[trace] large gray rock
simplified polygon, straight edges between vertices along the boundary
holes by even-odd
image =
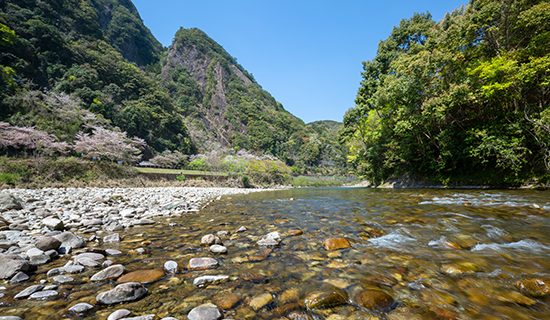
[[[90,279],[92,281],[102,281],[111,279],[115,279],[122,275],[124,271],[124,266],[120,264],[116,264],[118,265],[113,265],[106,268],[100,271],[93,275]]]
[[[30,270],[30,265],[28,261],[24,260],[17,256],[7,255],[0,255],[0,279],[7,279],[13,277],[17,272],[21,271],[25,272]]]
[[[21,200],[18,198],[6,192],[1,192],[0,195],[0,212],[2,212],[10,210],[19,210],[23,208],[21,204]]]
[[[24,299],[29,297],[30,295],[43,289],[45,287],[42,285],[32,285],[19,292],[20,293],[16,294],[14,298],[17,299]]]
[[[122,318],[119,320],[154,320],[155,318],[155,314],[148,314],[150,315],[145,315],[133,317],[128,317]]]
[[[190,259],[188,266],[190,270],[203,270],[215,268],[218,266],[218,262],[216,259],[208,257],[202,257],[200,258],[194,258]]]
[[[263,246],[278,246],[281,241],[281,237],[279,233],[280,232],[271,232],[264,236],[258,241],[257,242],[258,245]]]
[[[217,284],[228,281],[229,280],[229,276],[225,275],[204,275],[206,276],[201,276],[194,279],[193,284],[198,287],[203,287],[209,284]]]
[[[53,217],[48,217],[42,220],[42,224],[51,230],[57,230],[61,231],[64,229],[64,225],[62,221],[57,218]]]
[[[129,310],[125,309],[120,309],[113,312],[108,316],[107,320],[118,320],[123,318],[129,315],[131,315],[131,313]]]
[[[54,236],[54,239],[55,238],[61,242],[60,249],[61,252],[66,253],[70,252],[73,249],[81,248],[85,246],[86,243],[84,239],[78,236],[77,236],[70,232],[64,232],[62,233]]]
[[[187,316],[189,320],[217,320],[222,318],[222,315],[216,305],[209,303],[207,303],[194,308],[189,312]]]
[[[44,291],[39,291],[32,294],[28,297],[28,299],[33,300],[49,300],[57,298],[59,294],[57,291],[53,290],[46,290]]]
[[[101,265],[102,259],[103,261],[105,257],[101,254],[97,253],[86,252],[88,253],[82,253],[77,255],[73,257],[74,262],[81,265],[88,267],[96,267],[100,265]]]
[[[57,250],[61,245],[61,241],[53,237],[49,236],[43,236],[38,238],[37,239],[35,245],[37,248],[43,251],[53,250]]]
[[[93,305],[86,303],[77,303],[77,304],[69,308],[68,311],[77,314],[81,314],[85,313],[90,310],[93,309]]]
[[[99,303],[108,305],[115,304],[123,302],[128,302],[137,300],[143,297],[147,294],[147,290],[141,283],[135,282],[130,282],[118,285],[114,288],[108,291],[100,293],[96,296],[96,299]]]

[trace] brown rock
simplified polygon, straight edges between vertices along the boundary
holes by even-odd
[[[240,296],[230,292],[222,292],[213,297],[213,303],[223,310],[227,310],[231,309],[239,303],[241,299]]]
[[[390,295],[385,292],[381,290],[373,289],[367,289],[363,290],[356,294],[354,299],[357,304],[368,309],[375,311],[387,311],[391,310],[394,305],[394,299]]]
[[[330,238],[325,240],[324,245],[325,249],[329,251],[343,249],[350,248],[351,246],[350,242],[347,239],[343,238]]]
[[[323,309],[346,304],[348,299],[347,293],[344,291],[335,287],[329,286],[321,290],[310,293],[306,298],[304,302],[306,307],[309,309]]]
[[[524,279],[516,282],[515,285],[518,290],[523,293],[530,296],[539,298],[544,297],[550,294],[550,280],[544,279],[533,278],[531,279]]]
[[[303,231],[300,229],[292,229],[288,231],[288,235],[291,236],[298,236],[303,234]]]
[[[279,302],[282,304],[286,304],[290,302],[293,302],[298,301],[300,297],[300,293],[299,289],[295,288],[291,288],[286,290],[279,296]]]
[[[252,309],[256,311],[260,310],[261,309],[273,301],[273,296],[269,293],[265,293],[260,295],[256,296],[250,300],[249,304]]]
[[[152,269],[148,270],[139,270],[131,272],[120,277],[117,281],[118,283],[135,282],[143,283],[145,284],[154,282],[159,280],[165,276],[164,271],[159,269]]]

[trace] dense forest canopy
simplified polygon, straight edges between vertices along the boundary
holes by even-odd
[[[380,43],[376,57],[364,63],[363,79],[356,100],[356,106],[346,113],[341,137],[348,149],[348,159],[354,170],[376,184],[392,178],[426,179],[446,183],[461,182],[477,182],[515,184],[530,179],[548,177],[550,166],[550,3],[546,1],[522,0],[472,0],[470,4],[447,15],[438,23],[428,14],[417,14],[399,24],[387,39]]]

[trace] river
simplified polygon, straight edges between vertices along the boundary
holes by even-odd
[[[178,261],[180,272],[146,285],[149,293],[141,300],[114,306],[96,306],[89,318],[105,319],[115,309],[128,308],[136,315],[153,314],[184,319],[192,308],[210,301],[222,308],[224,318],[233,319],[550,319],[550,295],[533,292],[523,286],[531,281],[542,281],[539,285],[550,285],[550,195],[547,191],[428,190],[384,190],[349,188],[284,190],[226,197],[209,205],[198,213],[167,219],[153,226],[137,227],[121,232],[122,242],[110,244],[97,243],[96,247],[118,249],[124,254],[111,258],[115,263],[125,265],[126,272],[148,269],[161,269],[166,260]],[[110,282],[90,282],[89,278],[96,270],[78,275],[80,284],[61,286],[65,299],[38,303],[25,300],[7,304],[4,310],[25,310],[26,319],[68,317],[67,308],[77,302],[95,303],[97,293],[114,287]],[[214,257],[220,265],[211,270],[193,271],[186,268],[189,258]],[[213,254],[200,240],[205,234],[217,234],[227,249],[227,254]],[[200,288],[193,285],[193,279],[205,275],[228,275],[224,282]],[[279,232],[283,240],[276,247],[261,247],[256,242],[269,232]],[[327,250],[325,241],[330,238],[343,238],[335,242],[344,244],[342,249]],[[45,270],[38,269],[37,279],[46,279]],[[141,254],[135,251],[138,247],[146,250]]]

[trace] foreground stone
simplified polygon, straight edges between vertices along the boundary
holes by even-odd
[[[107,320],[116,320],[121,319],[129,315],[131,315],[131,313],[129,310],[125,309],[120,309],[113,312],[108,316]]]
[[[357,304],[363,307],[373,311],[387,311],[391,310],[394,304],[394,299],[388,294],[381,290],[371,289],[366,289],[368,290],[363,290],[356,294],[355,299],[354,299]]]
[[[219,310],[217,306],[211,303],[207,303],[194,308],[189,312],[187,316],[189,320],[217,320],[223,317]]]
[[[211,269],[217,267],[219,263],[216,259],[207,257],[202,257],[200,258],[194,258],[190,259],[188,266],[190,270],[202,270]]]
[[[147,294],[147,290],[141,283],[135,282],[128,282],[130,283],[119,284],[114,288],[110,290],[105,292],[99,293],[96,297],[97,302],[108,305],[115,304],[123,302],[128,302],[137,300],[143,298]]]
[[[120,283],[131,282],[137,282],[145,284],[152,283],[159,280],[163,278],[165,274],[163,270],[153,269],[147,270],[140,270],[134,271],[124,275],[116,281]]]
[[[51,230],[56,230],[61,231],[64,229],[64,225],[62,221],[57,218],[51,217],[49,217],[42,220],[42,224]]]
[[[93,305],[86,303],[79,303],[69,308],[68,311],[77,314],[82,314],[92,309],[93,309]]]
[[[28,261],[24,260],[17,256],[13,255],[0,255],[0,279],[8,279],[12,277],[20,271],[26,272],[30,270],[30,266]]]
[[[282,240],[279,232],[272,232],[265,235],[256,243],[260,246],[275,246],[279,245]]]
[[[178,270],[178,263],[174,261],[170,260],[165,262],[163,267],[166,273],[171,274],[176,274]]]
[[[62,233],[53,237],[55,238],[61,242],[60,248],[63,254],[64,253],[68,253],[73,249],[81,248],[85,246],[86,242],[83,238],[77,236],[70,232],[64,232]]]
[[[350,242],[345,238],[330,238],[325,240],[324,245],[325,249],[329,251],[331,251],[343,249],[350,248],[351,246]]]
[[[28,299],[33,300],[48,300],[56,298],[59,294],[57,291],[53,290],[46,290],[44,291],[39,291],[32,294],[28,297]]]
[[[54,250],[58,250],[61,245],[61,241],[53,237],[47,236],[43,236],[38,238],[35,244],[36,248],[37,248],[43,251]]]
[[[17,294],[16,294],[14,298],[17,299],[23,299],[27,298],[32,294],[43,289],[45,287],[42,285],[32,285],[23,290]]]
[[[201,244],[207,245],[220,244],[222,243],[221,239],[217,236],[212,234],[207,234],[201,238]]]
[[[550,295],[550,280],[534,278],[532,279],[524,279],[516,282],[515,285],[517,289],[521,292],[525,294],[533,297],[540,298]]]
[[[209,249],[212,253],[223,254],[228,252],[226,251],[228,251],[226,247],[221,245],[215,244],[213,245],[211,245]]]
[[[92,281],[102,281],[111,279],[115,279],[121,276],[124,272],[124,266],[119,264],[115,265],[113,265],[106,268],[100,271],[93,275],[90,279]]]
[[[10,210],[19,210],[23,208],[21,204],[21,200],[18,198],[6,192],[1,192],[0,195],[0,212],[2,212]]]
[[[249,304],[252,309],[256,311],[257,311],[261,309],[273,301],[273,296],[269,293],[266,293],[253,297]]]
[[[203,287],[209,284],[217,284],[225,282],[229,280],[229,276],[225,275],[208,275],[204,276],[198,277],[194,279],[193,284],[198,287]]]
[[[304,302],[305,306],[309,309],[324,309],[346,304],[348,299],[347,293],[340,289],[333,287],[327,287],[325,289],[311,293],[307,296]]]

